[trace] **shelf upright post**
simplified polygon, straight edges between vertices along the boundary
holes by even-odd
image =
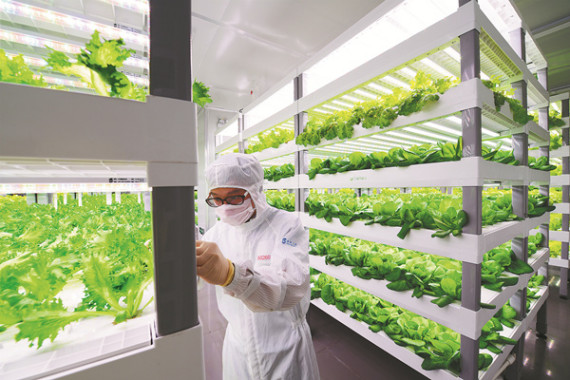
[[[536,330],[538,335],[545,338],[547,331],[547,302],[545,302],[540,309],[537,314]],[[548,123],[549,108],[548,104],[544,107],[538,109],[539,117],[539,126],[544,129],[549,130],[549,121]],[[547,248],[549,247],[549,224],[541,224],[538,231],[544,235],[544,239],[541,246]],[[543,86],[545,90],[548,90],[547,72],[547,68],[538,70],[538,77],[539,83]],[[549,146],[544,146],[539,148],[540,157],[541,156],[547,157],[550,162],[549,151]],[[541,195],[549,196],[550,185],[540,185],[539,190]],[[539,270],[539,274],[543,274],[547,280],[548,278],[548,265],[546,264],[541,268]]]
[[[215,160],[216,155],[215,151],[216,139],[216,129],[213,125],[211,128],[209,122],[210,114],[210,110],[204,107],[202,112],[203,118],[201,126],[198,129],[198,143],[199,157],[204,158],[198,162],[198,169],[199,173],[204,173],[207,166]],[[210,229],[215,224],[216,220],[215,213],[211,207],[198,207],[198,218],[201,234]],[[199,178],[198,193],[199,205],[201,204],[205,206],[205,202],[202,201],[207,198],[209,194],[207,185],[203,176]]]
[[[481,157],[482,153],[482,108],[474,107],[462,111],[463,157]],[[461,80],[466,81],[476,78],[480,78],[480,46],[479,31],[474,29],[460,36],[461,74]],[[462,290],[461,303],[464,308],[475,311],[480,310],[481,292],[481,264],[475,264],[467,262],[462,262]],[[468,215],[469,221],[463,230],[464,234],[482,235],[482,186],[464,186],[462,190],[463,194],[463,208]],[[472,339],[462,334],[461,339],[461,378],[465,380],[474,380],[478,378],[479,339]],[[469,2],[465,0],[459,0],[460,6]]]
[[[512,199],[513,213],[522,218],[526,219],[528,216],[528,186],[513,186],[512,191]],[[512,139],[515,159],[518,160],[520,165],[524,166],[528,166],[528,133],[521,133],[513,134]],[[510,32],[511,45],[524,62],[525,60],[525,32],[521,27]],[[512,242],[512,248],[518,258],[526,262],[528,261],[528,232],[521,237],[516,237]],[[511,305],[517,312],[517,319],[522,320],[526,313],[526,288],[517,292],[511,301]],[[523,80],[511,83],[515,93],[515,99],[521,102],[524,109],[527,110],[527,83]]]
[[[512,205],[514,214],[524,219],[528,218],[528,185],[512,186]],[[519,161],[519,165],[524,166],[528,166],[528,134],[524,132],[522,133],[513,134],[512,139],[515,159]],[[515,346],[513,351],[516,355],[516,361],[506,370],[507,378],[519,379],[522,369],[522,361],[524,350],[524,334]],[[521,28],[517,28],[509,33],[510,43],[517,54],[526,63],[525,40],[525,31]],[[511,247],[517,257],[525,262],[528,262],[528,230],[521,236],[515,237],[512,241]],[[525,286],[513,296],[510,301],[511,306],[517,311],[517,320],[523,320],[526,315],[526,293],[527,289]],[[520,101],[526,112],[528,107],[527,98],[527,83],[523,80],[511,83],[515,92],[514,96],[516,100]]]
[[[560,268],[560,297],[565,299],[568,298],[568,268]],[[563,118],[569,116],[569,99],[561,100],[561,114]],[[561,247],[561,259],[569,260],[569,242],[562,242]],[[566,203],[570,201],[570,185],[566,185],[562,187],[562,202]],[[562,160],[562,174],[570,174],[570,157],[564,157]],[[570,129],[565,127],[562,131],[563,145],[566,146],[570,145]],[[570,215],[566,214],[563,214],[562,219],[562,231],[569,231]]]
[[[298,175],[306,174],[308,171],[308,150],[304,149],[295,153],[295,174]],[[304,96],[306,88],[306,75],[302,73],[294,78],[294,100],[296,101],[300,99]],[[307,112],[300,112],[294,116],[294,134],[295,138],[303,132],[308,120],[308,116]],[[305,201],[308,195],[308,189],[302,188],[295,189],[295,210],[298,212],[305,212]]]
[[[194,228],[194,186],[154,186],[152,193],[153,229],[155,297],[158,336],[169,335],[198,325],[195,245]],[[192,102],[191,52],[191,0],[176,0],[170,1],[150,0],[150,95],[165,97]],[[197,127],[189,122],[188,129]],[[188,149],[196,149],[190,145]],[[170,115],[164,115],[166,120]]]

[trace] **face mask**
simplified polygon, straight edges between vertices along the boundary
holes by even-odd
[[[255,210],[252,206],[251,198],[247,198],[242,205],[231,205],[225,204],[215,209],[216,215],[224,222],[229,224],[233,226],[237,226],[242,224],[248,221],[255,211]]]

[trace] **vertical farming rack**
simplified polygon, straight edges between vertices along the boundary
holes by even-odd
[[[315,89],[309,87],[311,67],[332,51],[330,46],[278,85],[292,84],[293,96],[281,109],[253,125],[247,125],[248,114],[263,100],[243,110],[244,117],[235,136],[208,148],[218,154],[234,151],[247,152],[248,144],[258,142],[261,135],[275,127],[292,129],[297,137],[306,130],[308,120],[322,120],[334,112],[348,111],[360,103],[392,93],[397,88],[408,88],[419,70],[439,79],[452,76],[460,79],[460,83],[442,94],[437,102],[407,116],[399,116],[386,128],[366,128],[360,123],[349,138],[327,137],[312,145],[297,145],[294,141],[253,153],[265,167],[287,163],[294,164],[294,175],[275,182],[265,181],[264,190],[281,189],[295,194],[295,207],[305,227],[458,260],[462,265],[462,289],[461,302],[441,308],[432,303],[430,297],[412,298],[411,291],[401,292],[391,291],[386,280],[363,280],[353,275],[349,266],[327,265],[323,257],[311,256],[309,265],[319,271],[453,330],[461,335],[461,379],[492,379],[501,372],[506,361],[513,351],[513,346],[504,346],[501,354],[493,354],[493,361],[486,371],[478,371],[479,341],[482,328],[508,300],[516,310],[518,322],[506,335],[516,340],[517,362],[509,369],[516,378],[521,367],[525,332],[537,321],[538,331],[546,333],[545,310],[548,288],[542,285],[527,314],[526,287],[533,273],[520,275],[516,286],[509,286],[500,291],[491,291],[482,287],[481,268],[486,252],[510,240],[517,257],[532,266],[534,273],[544,269],[549,257],[548,240],[549,213],[534,218],[528,215],[528,186],[538,185],[542,194],[548,194],[550,173],[528,167],[528,147],[538,147],[541,155],[548,156],[548,94],[546,90],[546,65],[530,36],[526,36],[522,24],[510,26],[509,33],[501,33],[476,1],[461,1],[451,9],[438,8],[441,12],[425,24],[410,26],[409,19],[421,20],[421,6],[414,2],[386,1],[370,16],[380,20],[373,26],[381,30],[383,23],[402,32],[403,37],[363,62],[337,75],[335,79]],[[450,236],[443,239],[432,238],[430,230],[412,229],[404,239],[398,237],[399,228],[354,221],[347,225],[334,218],[329,222],[310,215],[305,209],[305,200],[310,191],[331,192],[346,188],[355,189],[357,194],[370,193],[371,189],[393,188],[408,189],[418,187],[461,188],[464,209],[470,218],[461,236]],[[463,141],[462,159],[455,161],[351,171],[308,178],[308,164],[311,159],[337,157],[356,152],[388,151],[395,147],[408,148],[415,144],[456,141],[459,136]],[[367,325],[317,298],[312,304],[430,379],[455,379],[455,375],[445,370],[426,370],[422,368],[422,358],[391,340],[386,334],[371,332]],[[489,185],[512,188],[512,209],[520,219],[484,227],[482,217],[483,187]],[[508,105],[496,106],[494,93],[482,81],[481,76],[498,78],[503,86],[512,86],[516,98],[525,110],[531,106],[540,109],[539,122],[518,123]],[[512,147],[519,166],[510,166],[482,158],[482,146],[496,146],[499,140],[507,147]],[[528,258],[528,238],[536,227],[546,237],[538,251]],[[507,12],[500,4],[490,1],[500,15]],[[525,63],[529,59],[534,61],[537,72],[531,72]],[[334,43],[339,47],[348,40],[348,32]],[[498,310],[481,308],[480,303],[494,305]],[[367,25],[357,25],[354,29],[365,30]]]

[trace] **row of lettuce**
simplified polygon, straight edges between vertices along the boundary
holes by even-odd
[[[88,88],[92,90],[97,94],[103,96],[145,101],[148,92],[146,88],[134,84],[122,70],[125,61],[136,52],[131,49],[125,48],[125,42],[121,39],[104,40],[96,29],[90,39],[80,51],[72,57],[62,52],[46,47],[48,54],[44,59],[47,65],[41,69],[45,72],[49,71],[78,79]],[[39,87],[44,87],[63,90],[64,86],[48,84],[41,73],[34,72],[26,63],[23,54],[11,58],[0,48],[0,82],[23,84]],[[208,88],[202,82],[194,81],[193,86],[193,101],[201,107],[212,102]]]
[[[459,82],[453,78],[434,79],[431,75],[418,71],[415,77],[410,83],[409,90],[400,87],[393,89],[391,94],[383,95],[375,99],[361,102],[348,110],[341,110],[335,111],[326,116],[318,114],[312,115],[303,132],[296,137],[291,129],[280,127],[276,127],[258,134],[249,140],[245,153],[255,153],[270,148],[276,148],[294,139],[297,145],[310,146],[317,146],[324,140],[338,139],[343,140],[352,138],[354,133],[354,126],[359,125],[366,129],[376,128],[381,129],[387,128],[400,116],[407,116],[420,111],[426,106],[439,100],[440,95],[444,94],[449,88],[456,86]],[[538,122],[538,115],[536,111],[529,113],[518,100],[512,98],[513,90],[504,88],[497,79],[482,82],[493,91],[495,107],[498,112],[506,102],[513,115],[513,120],[522,125],[530,121]],[[565,125],[559,113],[552,108],[549,115],[549,128],[557,128]],[[552,137],[552,148],[556,149],[560,139],[555,132]]]
[[[315,179],[317,175],[333,174],[360,170],[385,168],[390,167],[407,167],[412,165],[443,162],[460,161],[463,155],[462,138],[455,143],[448,142],[444,143],[414,145],[408,148],[395,147],[386,152],[382,151],[365,154],[361,152],[354,152],[325,159],[315,158],[311,160],[307,174],[310,180]],[[485,160],[508,165],[518,165],[519,161],[514,157],[514,150],[505,150],[499,145],[494,148],[482,146],[482,156]],[[295,168],[293,164],[288,163],[279,166],[275,165],[264,169],[264,178],[268,181],[276,181],[295,176]],[[544,171],[553,171],[559,169],[556,165],[549,164],[548,157],[544,156],[537,158],[531,156],[527,159],[529,168]]]
[[[363,221],[366,225],[377,224],[390,227],[399,227],[398,237],[404,239],[412,229],[423,229],[434,230],[432,237],[444,238],[450,235],[459,236],[468,221],[467,214],[462,209],[462,199],[461,188],[454,188],[453,194],[445,194],[436,189],[424,188],[414,188],[412,193],[400,193],[399,189],[389,189],[375,190],[370,195],[365,193],[358,196],[354,190],[344,189],[334,193],[311,191],[305,202],[305,208],[309,215],[330,222],[335,218],[346,227],[355,221]],[[522,219],[513,213],[512,190],[488,189],[483,192],[482,205],[482,227],[490,226],[502,222]],[[549,197],[541,194],[536,189],[529,192],[528,203],[528,217],[533,218],[554,210],[554,206],[549,201]],[[289,211],[294,211],[294,194],[286,191],[268,191],[266,196],[270,205]]]

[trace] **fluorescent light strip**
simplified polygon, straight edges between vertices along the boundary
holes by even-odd
[[[405,75],[413,78],[416,76],[417,73],[418,72],[408,67],[405,67],[398,71],[401,73]]]
[[[482,133],[492,137],[496,137],[500,136],[500,134],[490,130],[482,127]]]
[[[383,137],[385,138],[382,138],[378,136],[372,136],[370,137],[376,139],[383,144],[388,146],[397,147],[402,147],[402,145],[412,145],[410,144],[405,144],[400,141],[394,139]],[[396,141],[396,143],[390,142],[391,141]]]
[[[352,151],[355,149],[359,149],[370,150],[370,148],[359,146],[357,144],[346,142],[341,142],[343,143],[338,143],[328,146],[328,148],[343,150],[348,150]]]
[[[80,53],[82,46],[71,44],[48,39],[40,37],[37,37],[21,33],[0,29],[0,40],[41,48],[49,47],[58,51],[70,54],[76,54]],[[145,69],[149,69],[149,61],[131,57],[130,57],[124,61],[125,66],[130,66]]]
[[[76,54],[80,53],[81,48],[78,46],[38,37],[31,36],[15,32],[0,29],[0,40],[41,48],[49,47],[55,50],[66,53],[72,54]]]
[[[349,95],[345,95],[341,97],[341,98],[354,103],[358,103],[362,102],[362,100]]]
[[[394,131],[389,131],[385,133],[387,134],[400,137],[408,141],[411,140],[428,143],[432,144],[436,144],[437,140],[428,139],[420,137],[413,135],[402,133]]]
[[[54,84],[63,85],[73,87],[89,88],[84,82],[70,80],[66,82],[67,84],[62,83],[67,80],[65,80],[52,77],[48,77],[53,78],[49,81],[46,79],[47,83]],[[29,65],[37,67],[42,67],[47,65],[46,61],[42,59],[28,56],[23,56],[24,62]],[[130,81],[138,85],[145,87],[149,87],[149,80],[146,78],[127,75]],[[10,53],[6,53],[7,57],[12,59],[18,55]],[[72,82],[77,84],[71,85]],[[44,78],[49,78],[45,76],[44,75]]]
[[[377,99],[378,96],[374,94],[367,91],[365,91],[361,89],[358,89],[353,92],[355,93],[362,96],[372,99]]]
[[[401,87],[408,89],[410,89],[410,86],[406,83],[402,81],[391,76],[386,76],[380,79],[383,81],[385,81],[390,83],[396,86]]]
[[[148,1],[130,0],[99,0],[106,3],[123,8],[136,11],[143,14],[149,14],[149,5]]]
[[[90,34],[97,30],[105,37],[115,39],[121,38],[128,43],[133,43],[147,47],[149,46],[149,37],[142,34],[127,31],[103,24],[57,12],[9,0],[3,0],[0,4],[0,10],[8,14],[24,17],[72,29],[90,33]]]
[[[447,77],[455,77],[455,75],[435,62],[428,58],[423,58],[420,62],[431,68],[441,74]]]
[[[448,47],[443,50],[443,51],[447,54],[453,59],[458,62],[460,62],[461,58],[460,54],[454,49],[452,47]]]
[[[446,140],[452,142],[456,142],[456,139],[454,139],[444,135],[440,135],[426,131],[422,130],[412,127],[407,127],[404,129],[410,132],[419,134],[419,135],[431,137],[440,140]]]
[[[338,107],[333,106],[329,104],[324,104],[321,106],[335,111],[343,111],[343,109]]]
[[[46,61],[40,58],[33,57],[27,56],[23,56],[23,59],[26,64],[37,67],[42,67],[47,65]],[[20,55],[18,54],[6,53],[6,56],[11,59],[13,59],[18,56]]]
[[[356,141],[358,142],[346,142],[342,143],[342,146],[358,147],[364,149],[370,150],[372,151],[376,149],[377,149],[377,145],[373,142],[374,143],[367,143],[360,140]]]
[[[454,116],[451,116],[445,119],[451,121],[459,125],[463,124],[462,123],[462,119],[458,117],[453,115]]]
[[[458,131],[454,129],[431,122],[427,122],[423,124],[428,127],[436,129],[440,131],[444,132],[457,136],[462,136],[462,131]]]
[[[410,140],[402,139],[398,139],[385,136],[382,134],[383,135],[378,135],[372,136],[370,137],[379,142],[385,143],[390,142],[392,145],[392,143],[399,144],[399,146],[410,146],[414,145],[414,143],[409,141]]]
[[[332,114],[332,112],[320,109],[321,108],[316,108],[318,109],[313,109],[314,112],[328,114]]]
[[[379,85],[373,82],[370,83],[365,86],[368,87],[380,92],[388,93],[392,93],[392,90],[385,87]]]
[[[320,151],[336,153],[351,153],[354,151],[350,150],[341,148],[331,147],[322,147],[324,148],[319,148]]]
[[[353,106],[354,105],[338,100],[333,100],[332,102],[343,107],[352,108]]]
[[[492,137],[496,137],[500,136],[500,134],[496,132],[490,130],[486,128],[482,127],[482,133]],[[453,115],[453,116],[448,117],[445,119],[443,120],[447,120],[452,122],[458,125],[460,125],[462,124],[462,120],[458,117]]]

